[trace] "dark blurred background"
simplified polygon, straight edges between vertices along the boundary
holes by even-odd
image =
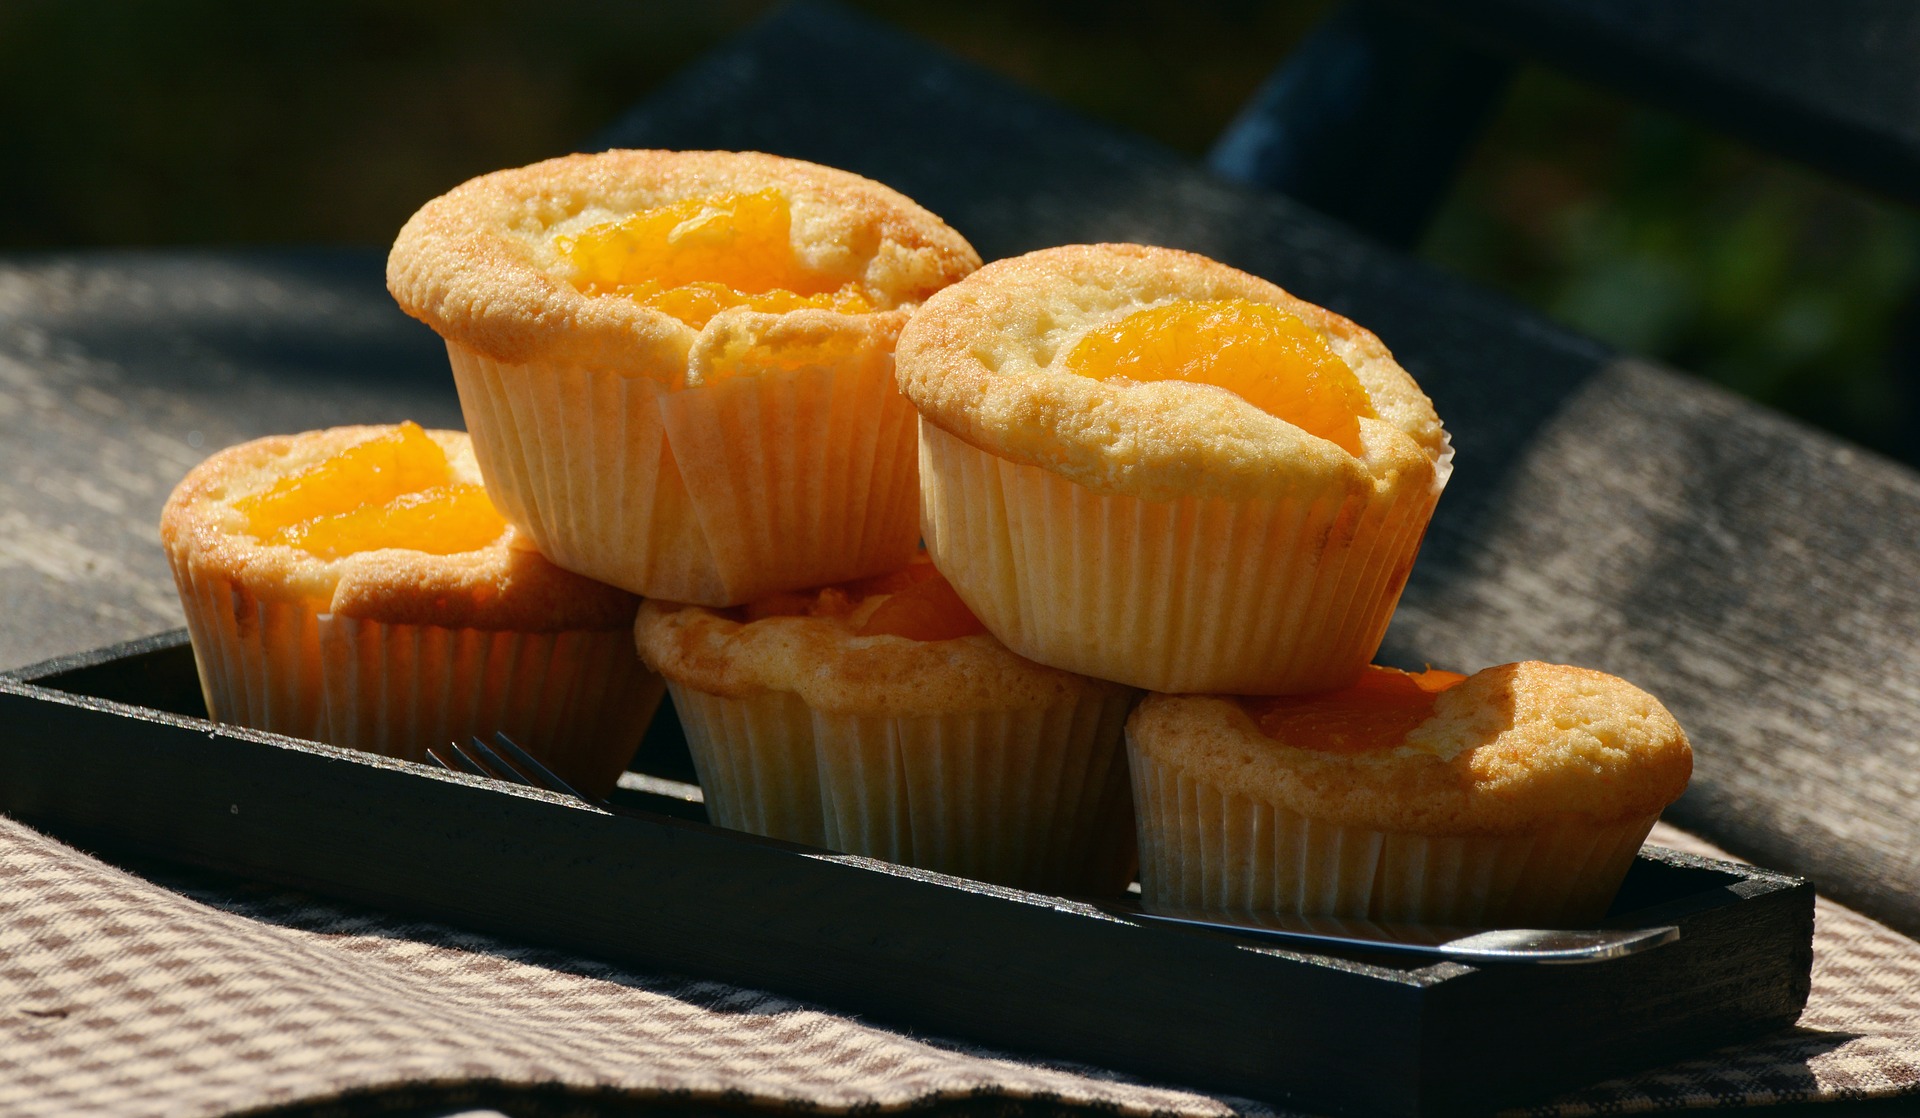
[[[305,0],[277,3],[0,0],[0,249],[303,242],[385,243],[420,202],[475,174],[572,150],[696,56],[765,14],[763,0],[676,3]],[[1870,446],[1920,464],[1916,384],[1920,384],[1920,223],[1915,214],[1667,116],[1537,69],[1526,69],[1472,155],[1419,253],[1615,345],[1689,370]],[[1327,0],[1167,3],[853,0],[852,5],[1094,116],[1146,134],[1197,158],[1265,76],[1331,7]]]

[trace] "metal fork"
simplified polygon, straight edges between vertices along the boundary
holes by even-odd
[[[443,747],[428,747],[427,758],[444,769],[471,774],[573,796],[596,807],[618,811],[622,808],[612,799],[591,797],[575,788],[527,752],[503,732],[495,732],[492,747],[475,735],[466,746],[452,740]],[[655,812],[683,816],[689,811],[702,812],[705,798],[699,785],[630,771],[621,774],[616,785],[619,790],[657,798],[647,808]]]
[[[493,734],[496,750],[476,735],[464,746],[457,741],[449,741],[445,747],[429,747],[426,752],[429,759],[448,770],[462,772],[569,795],[596,806],[605,806],[605,802],[582,793],[514,742],[503,731]],[[443,748],[452,755],[451,759],[442,753]]]

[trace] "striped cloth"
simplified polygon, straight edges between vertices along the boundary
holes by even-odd
[[[968,1045],[903,1034],[763,992],[651,974],[272,889],[165,870],[154,880],[117,869],[0,817],[0,1115],[198,1116],[294,1105],[319,1113],[405,1106],[504,1105],[517,1115],[601,1113],[643,1099],[840,1113],[950,1105],[969,1114],[1088,1109],[1127,1114],[1276,1114],[1257,1102],[1183,1090],[1085,1066],[1036,1062]],[[1913,1094],[1920,1109],[1920,945],[1825,900],[1818,905],[1812,999],[1798,1027],[1756,1042],[1580,1091],[1527,1112],[1536,1115],[1619,1114],[1755,1103]],[[1714,854],[1678,831],[1662,829],[1654,841]]]

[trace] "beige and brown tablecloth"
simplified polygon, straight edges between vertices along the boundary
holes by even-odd
[[[627,970],[564,954],[219,878],[161,871],[158,883],[94,859],[9,820],[0,819],[0,1115],[196,1116],[334,1101],[358,1109],[471,1102],[533,1113],[593,1113],[643,1098],[829,1113],[923,1108],[944,1100],[969,1100],[974,1110],[1084,1108],[1127,1114],[1273,1114],[1259,1103],[1184,1090],[1087,1067],[1043,1063],[933,1038],[911,1036],[768,993]],[[1584,1090],[1528,1113],[1563,1115],[1616,1114],[1755,1102],[1913,1094],[1920,1112],[1920,945],[1844,908],[1819,902],[1812,999],[1798,1027],[1754,1043]],[[1655,841],[1700,850],[1687,836],[1664,828]]]

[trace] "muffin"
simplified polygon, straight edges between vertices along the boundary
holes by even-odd
[[[1162,692],[1304,693],[1344,686],[1372,659],[1396,604],[1452,462],[1448,440],[1429,401],[1373,334],[1257,278],[1190,253],[1132,245],[1060,247],[994,263],[930,299],[901,335],[897,365],[899,384],[920,413],[923,532],[936,563],[989,630],[1020,655],[1064,669]]]
[[[1134,864],[1131,808],[1120,734],[1134,694],[1130,689],[1034,664],[1011,653],[985,632],[931,565],[920,562],[890,576],[803,594],[783,594],[728,612],[648,601],[641,608],[635,635],[644,661],[665,677],[689,741],[711,817],[719,825],[937,871],[1046,892],[1116,894],[1128,884]]]
[[[487,501],[466,434],[407,425],[348,427],[261,439],[218,452],[189,473],[165,505],[160,530],[186,614],[208,711],[215,720],[415,761],[431,746],[502,730],[585,792],[604,795],[622,773],[663,693],[662,681],[644,669],[631,647],[630,628],[639,604],[634,595],[558,569],[529,547]]]
[[[936,217],[890,189],[847,172],[758,153],[613,151],[562,158],[479,177],[428,203],[401,230],[388,261],[388,287],[401,306],[443,336],[487,488],[507,517],[560,566],[650,597],[718,606],[739,604],[770,593],[877,575],[907,563],[918,540],[914,414],[892,383],[893,343],[912,308],[980,263],[972,247]]]
[[[1417,675],[1372,666],[1350,688],[1311,697],[1148,696],[1128,721],[1127,737],[1139,822],[1143,902],[1151,909],[1198,907],[1475,926],[1574,926],[1601,918],[1660,811],[1683,792],[1692,768],[1686,735],[1658,701],[1623,680],[1588,669],[1529,662],[1489,668],[1468,677],[1432,671]]]

